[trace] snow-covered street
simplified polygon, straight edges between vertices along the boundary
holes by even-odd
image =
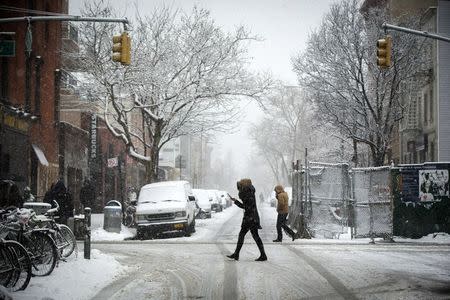
[[[358,299],[444,299],[450,297],[450,245],[448,235],[439,235],[434,239],[408,240],[396,239],[397,243],[384,243],[380,241],[373,245],[365,239],[349,240],[324,240],[320,239],[291,241],[287,239],[280,244],[274,244],[276,214],[273,207],[261,206],[260,211],[263,227],[260,232],[268,255],[268,262],[255,262],[259,252],[249,233],[246,239],[238,262],[224,256],[233,253],[243,212],[235,206],[215,215],[211,219],[197,220],[196,233],[189,237],[176,237],[142,241],[138,240],[119,241],[117,237],[127,237],[130,232],[110,237],[99,228],[93,230],[93,237],[97,236],[98,240],[93,242],[92,260],[83,260],[83,244],[79,243],[79,257],[61,263],[50,277],[32,278],[30,285],[25,291],[13,293],[14,299],[225,299],[301,299],[305,298]],[[93,222],[94,227],[101,224]]]

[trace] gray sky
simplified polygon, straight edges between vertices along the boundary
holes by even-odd
[[[328,10],[330,4],[337,0],[146,0],[129,1],[117,0],[110,0],[111,5],[124,12],[127,17],[131,20],[134,13],[134,4],[137,3],[141,15],[150,14],[155,7],[164,5],[175,8],[179,7],[186,11],[191,10],[194,5],[209,10],[216,23],[228,31],[232,31],[236,26],[245,25],[252,33],[261,37],[263,41],[250,44],[249,49],[249,55],[253,58],[252,69],[260,71],[269,71],[277,79],[283,80],[286,84],[296,85],[297,81],[290,62],[291,56],[303,50],[309,33],[320,25],[323,16]],[[255,154],[247,137],[248,125],[261,117],[261,112],[255,103],[247,103],[242,108],[245,112],[240,131],[233,134],[218,137],[214,146],[213,157],[222,157],[231,149],[235,154],[238,177],[252,177],[251,170],[247,170],[246,161]],[[78,16],[80,6],[83,0],[69,0],[69,12]]]
[[[126,1],[120,0],[109,0],[113,7],[125,12],[130,19],[134,13],[134,3],[137,3],[141,14],[150,13],[154,7],[164,5],[178,7],[188,11],[195,5],[199,7],[208,9],[218,24],[229,32],[239,25],[244,25],[254,33],[265,40],[253,43],[250,47],[249,52],[254,59],[253,68],[260,70],[270,70],[275,77],[283,80],[292,85],[296,84],[296,79],[290,63],[290,57],[304,48],[308,33],[319,25],[323,15],[327,10],[332,0],[149,0]],[[69,0],[69,13],[78,15],[82,0]]]

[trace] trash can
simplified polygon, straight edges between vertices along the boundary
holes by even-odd
[[[121,229],[122,219],[122,207],[119,201],[115,200],[109,200],[103,210],[104,214],[104,223],[103,227],[105,231],[112,232],[120,233]]]

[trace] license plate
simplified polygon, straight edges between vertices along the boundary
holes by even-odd
[[[183,229],[184,228],[184,224],[174,224],[174,228],[177,229]]]

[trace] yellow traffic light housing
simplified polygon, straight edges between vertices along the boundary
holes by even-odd
[[[383,68],[387,68],[391,66],[392,41],[392,37],[389,35],[385,35],[387,36],[383,39],[379,39],[377,42],[377,65]]]
[[[121,35],[117,35],[113,36],[113,43],[112,52],[113,50],[112,56],[112,60],[116,62],[120,62],[123,65],[130,65],[131,61],[131,40],[127,32],[123,32]]]

